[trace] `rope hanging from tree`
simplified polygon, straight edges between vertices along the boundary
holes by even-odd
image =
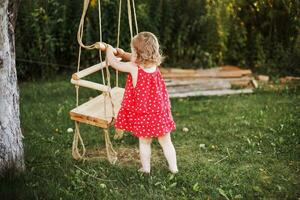
[[[84,28],[85,17],[91,0],[84,0],[83,6],[83,10],[77,34],[77,40],[79,44],[78,60],[77,65],[77,73],[80,69],[81,59],[81,54],[82,48],[90,50],[95,49],[99,49],[99,59],[101,64],[103,64],[102,54],[101,51],[106,49],[106,44],[102,40],[102,31],[101,4],[101,0],[98,0],[99,25],[99,42],[95,42],[94,44],[87,45],[83,44],[82,40],[83,36]],[[72,147],[72,155],[76,160],[81,159],[88,159],[85,157],[86,149],[83,140],[80,134],[79,122],[75,120],[75,130]],[[117,154],[113,147],[109,136],[109,132],[108,128],[104,128],[104,133],[106,149],[109,162],[113,164],[117,161]],[[138,29],[135,8],[134,0],[127,0],[127,8],[129,24],[131,39],[133,36],[132,23],[131,2],[132,2],[136,33],[138,33]],[[104,71],[101,67],[102,79],[103,85],[106,85],[107,80],[107,86],[111,89],[110,78],[110,73],[108,67],[107,59],[105,59],[106,77],[106,82],[105,80]],[[112,96],[109,89],[107,92],[103,92],[104,98],[104,112],[106,117],[106,98],[108,97],[112,107],[113,116],[112,121],[115,116],[114,109],[114,105],[112,100]],[[119,0],[118,26],[117,41],[117,47],[119,47],[120,41],[120,28],[121,18],[122,0]],[[79,86],[75,86],[76,88],[76,108],[79,104]],[[116,71],[116,85],[118,88],[118,71]],[[82,148],[82,154],[78,147],[79,141]]]

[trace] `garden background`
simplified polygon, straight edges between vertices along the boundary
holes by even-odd
[[[300,4],[298,0],[196,0],[189,1],[180,0],[135,0],[139,30],[151,31],[158,36],[164,53],[167,57],[165,66],[189,68],[208,68],[224,64],[236,65],[274,74],[282,73],[287,75],[300,74],[299,64],[300,60],[299,11]],[[82,10],[82,0],[23,0],[20,6],[16,28],[17,73],[21,79],[32,79],[54,75],[63,71],[75,72],[78,50],[76,35]],[[115,46],[117,36],[118,0],[102,0],[103,40]],[[92,0],[86,21],[85,38],[86,43],[91,43],[99,40],[98,11],[97,0]],[[129,51],[130,38],[126,6],[126,1],[123,1],[123,7],[121,29],[121,41],[120,46]],[[94,64],[98,59],[98,52],[87,52],[82,60],[87,64]]]
[[[19,8],[15,34],[17,68],[20,93],[20,110],[25,156],[26,172],[20,176],[11,180],[5,177],[0,179],[0,199],[154,199],[300,199],[300,97],[299,82],[280,84],[279,77],[288,75],[300,76],[300,0],[136,0],[137,19],[140,31],[146,30],[155,33],[159,38],[166,61],[162,67],[194,68],[210,68],[222,65],[235,65],[252,70],[254,75],[263,74],[271,77],[268,83],[259,83],[253,94],[216,97],[171,98],[172,112],[177,128],[172,135],[178,158],[179,173],[175,175],[169,173],[161,150],[156,140],[153,144],[152,171],[150,175],[139,174],[138,141],[127,132],[121,140],[112,140],[114,147],[118,151],[120,160],[116,165],[111,165],[104,159],[89,161],[77,161],[72,158],[71,152],[73,133],[66,131],[74,126],[74,122],[69,119],[69,112],[75,105],[75,88],[70,82],[71,74],[76,71],[78,48],[76,36],[82,9],[83,0],[22,0]],[[118,0],[102,0],[103,40],[115,46],[117,33]],[[99,40],[98,15],[97,0],[92,0],[86,21],[84,43],[91,43]],[[82,124],[81,131],[87,149],[104,149],[103,133],[97,128]],[[126,1],[123,0],[121,47],[128,51],[130,38],[126,8]],[[96,64],[99,60],[97,51],[83,51],[82,68]],[[99,93],[83,88],[80,92],[80,102],[84,102]],[[100,81],[101,74],[95,74],[89,79]],[[122,156],[122,149],[131,152]],[[121,77],[121,83],[124,84],[124,73]]]

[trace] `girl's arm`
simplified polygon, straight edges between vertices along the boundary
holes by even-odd
[[[107,55],[108,62],[111,66],[117,70],[121,71],[122,72],[132,73],[131,74],[137,69],[134,68],[132,63],[130,62],[123,62],[119,61],[115,55],[114,56],[114,51],[115,49],[110,45],[108,45],[106,53]]]
[[[115,56],[120,57],[124,60],[126,61],[130,61],[131,59],[132,54],[128,52],[126,52],[122,49],[120,48],[116,48],[117,54],[117,55]]]

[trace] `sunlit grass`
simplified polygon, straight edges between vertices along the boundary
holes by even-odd
[[[47,82],[23,83],[20,88],[21,94],[21,117],[24,136],[26,164],[27,168],[25,176],[17,183],[12,183],[13,191],[5,193],[15,199],[146,199],[253,199],[261,198],[272,199],[296,199],[300,197],[299,185],[300,153],[299,147],[300,129],[300,96],[299,89],[287,89],[277,92],[258,90],[255,94],[251,95],[220,97],[202,97],[182,99],[172,99],[172,112],[178,128],[172,135],[178,156],[179,174],[173,176],[168,172],[166,163],[160,148],[156,141],[153,145],[153,162],[151,176],[138,174],[138,161],[135,155],[126,163],[120,162],[113,166],[105,160],[79,162],[72,159],[71,150],[73,135],[66,130],[74,125],[69,118],[68,112],[75,104],[75,95],[73,86],[66,80],[58,80],[54,82]],[[82,135],[88,148],[104,148],[104,141],[100,129],[86,125],[82,127]],[[113,141],[114,148],[138,149],[138,140],[127,133],[121,141]],[[83,89],[81,103],[98,93]],[[184,127],[189,128],[188,132],[181,131]]]

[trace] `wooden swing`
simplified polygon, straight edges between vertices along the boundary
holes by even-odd
[[[117,153],[113,148],[109,135],[109,127],[113,125],[116,116],[120,108],[124,92],[123,88],[118,87],[118,71],[116,71],[116,87],[111,89],[110,80],[110,72],[109,72],[107,60],[103,61],[101,51],[106,51],[106,44],[102,40],[101,8],[101,2],[98,0],[99,21],[100,37],[100,41],[90,45],[84,45],[82,41],[84,27],[84,23],[87,10],[89,6],[90,0],[84,0],[83,10],[77,35],[77,39],[79,44],[79,50],[77,72],[72,75],[71,83],[75,85],[76,91],[76,107],[70,111],[70,118],[75,121],[75,130],[72,147],[72,155],[75,160],[88,159],[85,155],[86,149],[81,136],[79,127],[80,123],[83,123],[103,128],[104,132],[105,142],[108,161],[113,164],[117,161]],[[99,50],[100,63],[92,66],[80,71],[80,60],[82,48],[90,50],[95,49]],[[102,94],[80,105],[79,104],[79,86],[101,91]],[[134,0],[127,0],[127,7],[129,24],[131,39],[133,36],[132,24],[131,3],[132,3],[136,34],[138,31]],[[103,84],[93,82],[81,79],[87,76],[101,70]],[[120,0],[119,3],[118,29],[117,40],[117,47],[119,47],[120,29],[121,14],[122,0]],[[78,147],[79,141],[82,148],[82,152],[81,154]],[[106,70],[106,82],[104,75],[104,67]]]

